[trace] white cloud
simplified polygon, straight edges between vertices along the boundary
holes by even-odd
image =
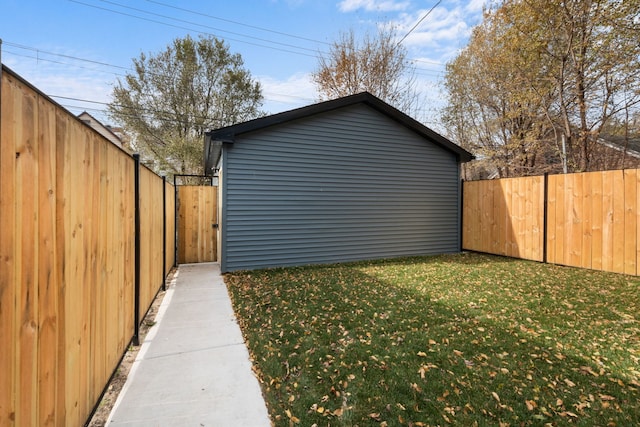
[[[465,8],[467,12],[473,13],[482,12],[487,2],[487,0],[470,0]]]
[[[312,81],[310,73],[297,73],[290,76],[284,80],[280,80],[269,76],[258,76],[262,88],[265,101],[264,109],[268,114],[272,114],[316,103],[318,98],[316,88]]]
[[[426,18],[406,38],[403,43],[410,51],[412,56],[424,56],[432,58],[439,62],[445,62],[449,60],[456,54],[458,50],[466,44],[471,33],[473,26],[482,19],[482,7],[486,0],[472,0],[468,2],[450,2],[443,6],[434,8]],[[407,13],[401,13],[396,20],[387,24],[396,28],[399,35],[403,35],[410,31],[417,22],[430,10],[428,8]]]
[[[385,12],[406,10],[409,5],[409,1],[379,0],[342,0],[338,5],[340,12],[352,12],[361,9],[370,12]]]

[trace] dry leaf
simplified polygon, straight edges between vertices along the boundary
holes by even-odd
[[[494,399],[498,402],[500,402],[500,398],[498,394],[495,392],[491,392],[492,395]]]

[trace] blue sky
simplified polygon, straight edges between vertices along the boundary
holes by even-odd
[[[2,0],[0,19],[0,37],[2,41],[2,62],[47,94],[76,114],[85,110],[107,123],[109,119],[102,114],[116,79],[126,73],[134,56],[162,51],[174,38],[189,34],[195,37],[200,33],[212,34],[227,41],[232,52],[241,54],[250,73],[262,83],[265,98],[264,111],[274,113],[310,104],[318,99],[310,75],[316,67],[318,52],[325,52],[342,31],[354,30],[358,34],[375,31],[378,25],[394,25],[400,35],[406,34],[429,10],[434,9],[403,42],[416,66],[416,74],[424,102],[421,120],[432,127],[439,127],[435,121],[436,109],[442,106],[443,93],[440,85],[445,66],[467,42],[472,27],[480,22],[485,0],[271,0],[202,1],[147,0]]]

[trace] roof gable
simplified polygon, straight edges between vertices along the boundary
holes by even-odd
[[[367,92],[348,96],[252,120],[234,125],[217,129],[207,133],[205,141],[205,167],[210,168],[215,165],[219,156],[220,144],[213,144],[214,141],[232,143],[236,136],[297,120],[307,118],[319,114],[357,104],[365,104],[392,119],[433,143],[455,154],[459,161],[465,162],[473,159],[473,155],[451,141],[371,94]]]

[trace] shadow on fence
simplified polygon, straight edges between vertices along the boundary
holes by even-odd
[[[173,186],[140,164],[139,159],[131,156],[91,129],[7,68],[2,65],[0,98],[0,425],[83,425],[89,417],[130,342],[136,342],[139,324],[175,263],[175,200]]]
[[[640,262],[640,229],[637,224],[640,217],[640,169],[620,170],[463,182],[463,249],[584,268],[634,275],[638,275]]]

